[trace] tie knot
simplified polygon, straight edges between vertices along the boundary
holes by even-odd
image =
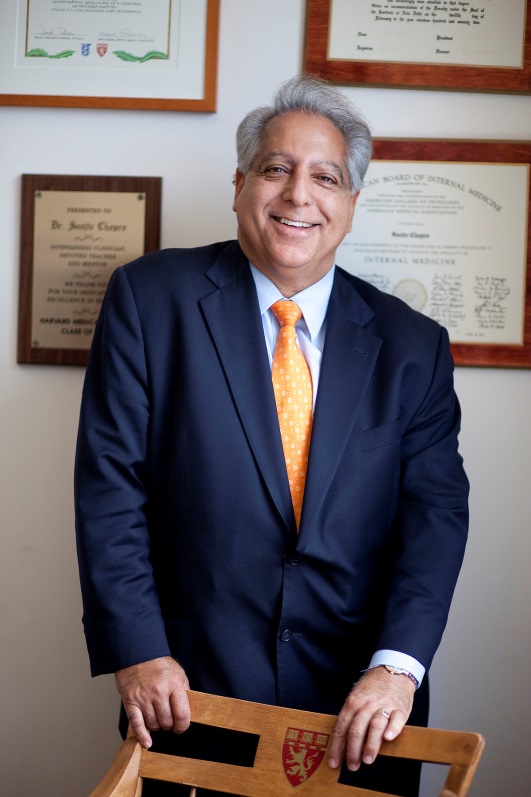
[[[287,325],[294,326],[302,316],[302,312],[299,306],[294,302],[290,300],[279,300],[272,305],[270,309],[274,314],[282,327]]]

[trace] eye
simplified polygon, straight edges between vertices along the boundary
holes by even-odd
[[[270,174],[274,175],[281,174],[286,174],[288,170],[284,167],[280,165],[272,165],[267,167],[264,171],[265,174]]]
[[[330,176],[331,175],[322,174],[318,174],[320,175],[316,175],[316,179],[324,184],[329,185],[336,185],[337,183],[336,179]]]

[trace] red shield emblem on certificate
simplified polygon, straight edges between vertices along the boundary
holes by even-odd
[[[283,744],[282,756],[284,771],[291,785],[295,787],[304,782],[315,773],[323,760],[330,740],[330,735],[314,731],[292,728],[288,728]]]
[[[98,55],[102,58],[106,53],[108,49],[108,44],[104,43],[98,43],[96,47]]]

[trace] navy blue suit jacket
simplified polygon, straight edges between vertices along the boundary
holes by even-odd
[[[235,241],[189,250],[167,250],[146,256],[114,273],[100,314],[84,385],[76,466],[76,513],[85,627],[93,675],[171,653],[185,667],[192,688],[254,700],[337,713],[353,682],[376,649],[389,648],[411,654],[428,668],[443,632],[466,541],[468,485],[457,449],[459,409],[453,389],[453,366],[446,332],[433,321],[337,268],[329,307],[300,534],[296,532],[257,297],[247,260]]]

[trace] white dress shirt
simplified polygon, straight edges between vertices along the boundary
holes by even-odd
[[[312,378],[314,410],[318,387],[321,361],[326,331],[326,315],[334,278],[334,266],[321,280],[290,298],[299,305],[303,315],[296,325],[297,341],[308,363]],[[258,269],[250,263],[251,272],[255,283],[270,366],[272,363],[273,355],[280,326],[278,320],[269,308],[277,301],[285,298],[274,284]],[[386,665],[406,670],[412,674],[420,684],[426,671],[423,665],[411,656],[397,651],[387,650],[379,650],[373,655],[369,664],[369,669],[377,666]]]

